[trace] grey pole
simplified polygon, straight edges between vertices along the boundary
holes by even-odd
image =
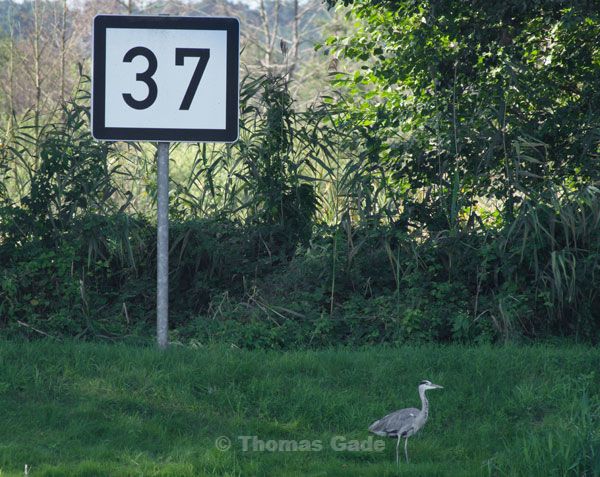
[[[165,349],[168,344],[168,274],[169,270],[168,259],[169,244],[168,227],[169,189],[169,142],[159,142],[157,154],[157,180],[158,190],[157,201],[158,205],[157,228],[157,342],[160,349]]]

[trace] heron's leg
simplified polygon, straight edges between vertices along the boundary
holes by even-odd
[[[407,463],[409,462],[407,450],[408,435],[405,439],[405,444],[404,449],[405,447],[405,453],[406,461]]]
[[[396,454],[397,460],[396,458],[397,464],[398,467],[399,465],[399,446],[401,438],[401,436],[402,435],[398,434],[398,438],[396,448]]]

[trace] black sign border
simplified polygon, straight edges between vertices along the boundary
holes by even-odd
[[[92,135],[95,139],[113,141],[149,141],[182,142],[235,142],[239,136],[239,21],[232,17],[187,17],[108,15],[98,15],[94,19],[93,42],[92,108],[91,109]],[[106,60],[106,28],[174,29],[191,30],[223,30],[227,32],[227,42],[226,129],[140,128],[118,128],[105,126]]]

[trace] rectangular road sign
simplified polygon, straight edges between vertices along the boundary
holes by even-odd
[[[235,142],[238,136],[239,96],[239,22],[236,18],[108,15],[97,15],[94,20],[92,92],[92,136],[101,140],[148,141],[226,142]]]

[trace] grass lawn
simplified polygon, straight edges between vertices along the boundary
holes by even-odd
[[[1,341],[0,346],[0,476],[22,475],[26,463],[32,476],[164,475],[168,476],[365,476],[600,475],[600,348],[567,346],[499,347],[424,346],[289,352],[246,351],[221,347],[194,349],[173,347],[163,354],[152,348],[97,344],[40,342],[22,343]],[[420,406],[416,385],[424,378],[444,386],[443,390],[429,391],[430,419],[421,434],[409,440],[410,463],[395,464],[395,441],[374,436],[367,444],[386,443],[382,452],[347,449],[368,438],[367,425],[397,408]],[[311,451],[271,451],[267,448],[290,449],[290,440]],[[219,445],[232,444],[225,452],[214,445],[220,436]]]

